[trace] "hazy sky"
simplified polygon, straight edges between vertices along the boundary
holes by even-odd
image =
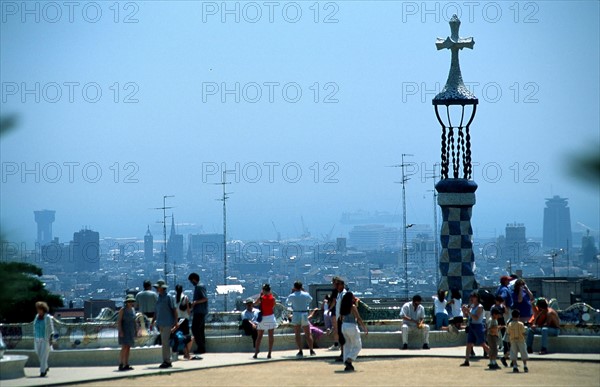
[[[155,234],[160,233],[161,212],[149,209],[162,206],[162,195],[170,195],[176,222],[194,224],[209,233],[222,230],[221,186],[217,184],[223,166],[238,171],[229,175],[228,223],[232,239],[275,238],[272,220],[284,238],[301,234],[301,215],[312,234],[327,234],[345,210],[386,211],[401,214],[400,169],[385,167],[400,162],[401,153],[409,153],[419,169],[407,185],[408,223],[432,223],[431,180],[422,172],[440,160],[440,130],[430,101],[446,81],[451,52],[435,50],[435,38],[450,35],[448,20],[454,12],[461,16],[460,36],[475,38],[474,49],[460,52],[463,77],[481,101],[471,130],[475,180],[479,185],[473,219],[476,236],[486,237],[502,233],[507,222],[525,222],[529,236],[541,236],[544,199],[554,194],[569,198],[574,229],[577,221],[599,230],[599,188],[568,175],[569,155],[597,150],[599,140],[599,5],[598,1],[464,2],[339,1],[335,2],[226,2],[174,1],[91,2],[27,2],[1,1],[0,56],[2,90],[1,115],[18,114],[18,128],[1,139],[1,218],[3,229],[14,239],[32,243],[35,237],[34,209],[56,209],[54,234],[67,242],[82,225],[99,231],[102,237],[142,236],[148,223]],[[333,232],[334,237],[345,231],[338,223]]]

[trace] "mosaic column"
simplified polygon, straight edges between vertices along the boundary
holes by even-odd
[[[460,38],[458,33],[461,22],[455,14],[450,21],[451,35],[445,39],[438,38],[436,42],[437,49],[451,49],[451,64],[447,82],[443,89],[432,101],[438,121],[442,127],[441,142],[441,180],[435,185],[438,196],[438,203],[442,210],[443,221],[440,233],[442,250],[439,258],[440,278],[439,289],[458,289],[466,296],[477,287],[474,272],[474,255],[472,247],[472,229],[471,222],[472,208],[476,201],[475,196],[477,185],[471,178],[472,171],[470,125],[475,116],[478,99],[464,86],[459,63],[459,51],[465,48],[473,49],[474,43],[473,38]]]

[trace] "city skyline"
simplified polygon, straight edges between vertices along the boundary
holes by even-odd
[[[30,212],[46,208],[57,212],[52,232],[63,240],[86,224],[107,236],[142,236],[148,224],[156,238],[161,238],[153,227],[162,218],[150,208],[160,207],[162,195],[176,195],[169,203],[179,222],[195,224],[206,232],[220,232],[222,225],[219,184],[222,170],[235,170],[229,178],[228,233],[232,239],[275,239],[274,223],[284,239],[302,234],[301,217],[313,235],[342,232],[341,213],[349,211],[383,211],[401,215],[400,170],[387,167],[399,163],[401,153],[411,153],[412,176],[406,187],[408,223],[433,224],[431,170],[439,160],[439,128],[430,102],[446,80],[450,53],[435,50],[435,36],[446,37],[452,12],[461,13],[461,35],[475,37],[475,49],[460,55],[465,83],[481,100],[473,127],[473,179],[479,186],[472,220],[475,237],[499,236],[507,222],[525,223],[530,237],[542,236],[543,200],[556,194],[569,199],[573,228],[579,222],[596,231],[600,228],[600,192],[596,184],[579,180],[569,172],[569,161],[583,152],[598,152],[599,134],[600,32],[597,2],[540,2],[525,10],[525,4],[486,3],[486,7],[446,6],[436,2],[424,11],[418,2],[387,2],[378,6],[365,2],[331,2],[315,8],[301,2],[297,21],[277,7],[272,23],[266,8],[256,24],[240,2],[238,15],[226,13],[212,2],[131,2],[138,8],[116,9],[102,2],[99,21],[77,12],[72,23],[65,8],[59,21],[49,21],[40,4],[40,15],[3,12],[0,39],[0,64],[2,68],[2,115],[17,115],[17,127],[0,141],[2,169],[0,220],[5,238],[32,243],[36,231]]]

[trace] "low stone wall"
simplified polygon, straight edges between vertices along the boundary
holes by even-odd
[[[78,367],[101,366],[118,366],[120,348],[97,348],[95,349],[57,350],[50,351],[49,361],[49,367]],[[158,364],[162,361],[161,346],[151,346],[147,347],[131,348],[130,355],[130,365]],[[9,355],[25,355],[29,357],[26,364],[27,367],[39,367],[39,359],[34,350],[10,350]]]
[[[118,335],[113,313],[112,319],[104,321],[72,324],[54,320],[55,328],[58,336],[52,348],[59,350],[105,348],[103,347],[118,348]],[[600,312],[585,304],[579,303],[559,312],[561,320],[561,331],[563,335],[584,336],[600,336]],[[368,307],[362,302],[359,307],[360,313],[371,332],[395,332],[401,330],[402,320],[398,318],[399,314],[399,308],[380,308]],[[208,314],[206,321],[206,334],[208,338],[239,337],[240,312],[218,312]],[[8,349],[28,350],[33,348],[33,323],[24,323],[22,324],[0,324],[0,328]],[[147,330],[148,321],[138,315],[138,324],[140,336],[136,337],[136,347],[141,347],[153,345],[158,334]],[[288,310],[279,303],[276,307],[276,314],[279,325],[275,334],[284,335],[294,332],[288,321]],[[322,326],[322,316],[317,314],[314,322],[318,326]],[[431,322],[431,318],[426,318],[426,322]]]

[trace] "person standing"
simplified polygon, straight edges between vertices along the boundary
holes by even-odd
[[[150,319],[154,318],[155,311],[155,307],[158,296],[156,292],[152,291],[152,285],[149,280],[145,280],[143,283],[144,290],[138,293],[135,297],[136,309]]]
[[[328,350],[340,350],[339,341],[339,336],[337,323],[336,308],[335,306],[338,294],[337,285],[338,276],[332,276],[332,291],[329,300],[328,305],[328,309],[330,313],[330,317],[332,325],[333,336],[334,344]]]
[[[413,296],[412,302],[407,302],[402,306],[400,316],[402,319],[402,336],[403,344],[402,349],[404,350],[408,349],[409,332],[417,328],[423,337],[423,344],[422,348],[428,350],[429,349],[429,326],[424,323],[425,312],[424,308],[421,304],[422,300],[421,296],[417,294],[418,295]]]
[[[487,343],[489,347],[489,358],[490,362],[487,367],[491,370],[496,370],[501,368],[497,363],[498,350],[499,330],[499,319],[502,314],[500,310],[496,308],[492,308],[490,318],[487,322]]]
[[[256,346],[257,332],[257,316],[259,311],[253,307],[254,299],[249,298],[245,301],[246,309],[241,312],[241,318],[242,322],[241,324],[241,328],[247,336],[251,336],[253,343],[253,348],[257,347]]]
[[[512,307],[513,301],[510,288],[509,290],[509,284],[512,278],[508,276],[501,276],[500,279],[500,284],[496,291],[496,296],[501,296],[504,302],[506,308],[505,313],[502,317],[506,320],[510,320],[510,310]]]
[[[265,329],[268,331],[268,353],[267,358],[270,359],[274,342],[274,329],[278,326],[274,314],[274,309],[276,301],[271,292],[270,284],[264,284],[261,292],[258,298],[254,302],[254,306],[260,306],[261,310],[257,328],[257,338],[255,348],[255,353],[253,358],[256,359],[260,350],[260,346]]]
[[[152,320],[151,327],[156,324],[160,333],[162,349],[162,354],[163,362],[158,368],[168,368],[172,367],[170,341],[171,332],[176,326],[178,319],[177,307],[176,309],[173,299],[167,294],[167,286],[164,280],[158,280],[154,286],[158,292],[158,297],[155,309],[155,314]]]
[[[513,369],[513,373],[518,373],[519,371],[517,362],[518,356],[519,352],[524,365],[524,372],[528,372],[527,362],[528,356],[525,346],[525,333],[526,329],[524,325],[520,320],[520,313],[518,309],[513,309],[512,314],[512,320],[507,327],[507,333],[510,339],[510,353]]]
[[[560,320],[558,314],[554,309],[549,307],[547,302],[545,299],[537,300],[536,306],[539,311],[528,332],[526,341],[528,353],[533,353],[533,344],[535,334],[541,334],[541,348],[539,354],[543,355],[548,353],[548,336],[558,336],[560,333]]]
[[[343,353],[345,341],[342,330],[342,321],[340,313],[341,303],[342,300],[347,291],[345,287],[345,281],[340,277],[336,277],[336,286],[337,294],[335,302],[335,317],[337,321],[337,331],[338,335],[339,347],[341,351],[340,356],[335,360],[338,362],[343,362],[344,358]]]
[[[523,279],[517,279],[514,285],[513,291],[511,295],[512,299],[512,309],[518,309],[520,313],[520,321],[524,323],[528,322],[532,315],[532,307],[531,302],[534,298],[532,293],[527,286]]]
[[[129,360],[130,348],[136,343],[134,343],[136,332],[135,311],[134,306],[136,299],[133,295],[129,294],[125,300],[123,308],[119,311],[117,323],[119,336],[117,342],[121,345],[119,371],[128,371],[134,369],[129,364]]]
[[[37,314],[33,322],[34,330],[34,349],[39,358],[40,370],[40,377],[45,377],[49,371],[48,360],[53,338],[55,333],[52,317],[49,313],[49,308],[46,302],[38,301],[35,305]]]
[[[465,361],[459,366],[463,367],[467,367],[470,365],[469,358],[471,356],[474,345],[482,346],[485,352],[489,352],[489,348],[485,342],[485,327],[483,323],[484,317],[484,309],[480,302],[480,297],[478,291],[473,291],[469,297],[470,305],[463,305],[463,315],[469,320]]]
[[[345,367],[344,371],[354,371],[353,363],[356,359],[362,347],[362,343],[358,326],[359,324],[363,329],[366,335],[368,334],[368,330],[359,313],[355,301],[354,295],[350,292],[346,292],[341,301],[340,309],[340,313],[342,321],[342,330],[345,341],[343,353]]]
[[[193,299],[191,304],[192,312],[192,333],[197,346],[195,353],[197,355],[206,353],[205,324],[205,320],[208,313],[208,300],[205,286],[200,284],[200,276],[194,272],[188,276],[188,279],[194,288]],[[194,356],[193,359],[202,359],[198,356]]]
[[[503,355],[500,359],[502,363],[505,367],[508,367],[507,359],[509,358],[509,349],[510,345],[506,333],[506,323],[507,319],[505,319],[506,311],[507,307],[505,306],[503,296],[497,295],[495,299],[495,305],[491,307],[490,311],[492,316],[495,312],[499,314],[498,320],[498,324],[499,328],[498,333],[499,340],[501,340]],[[491,349],[491,345],[488,340],[488,344]]]
[[[310,327],[308,319],[309,308],[313,298],[307,292],[303,290],[303,285],[300,281],[296,281],[293,286],[292,292],[288,297],[287,304],[292,307],[292,324],[294,328],[295,340],[299,351],[296,356],[300,358],[303,357],[301,333],[301,330],[303,330],[308,344],[311,356],[317,355],[316,354],[313,349],[313,339],[310,331]]]

